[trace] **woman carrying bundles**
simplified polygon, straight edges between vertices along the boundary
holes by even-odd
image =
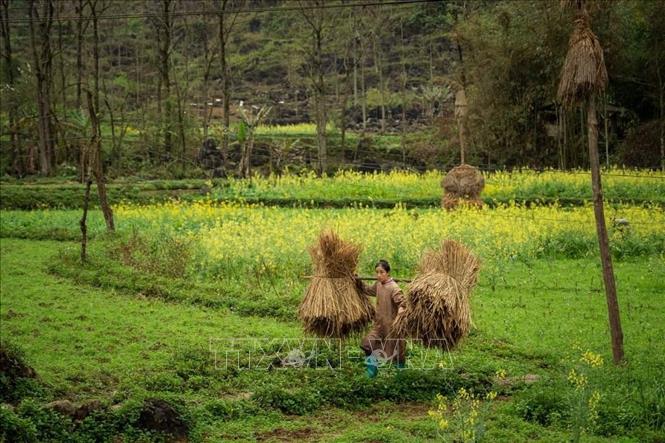
[[[375,267],[377,281],[371,286],[366,285],[360,278],[356,278],[356,282],[359,292],[369,296],[377,297],[376,310],[373,328],[362,340],[360,347],[366,354],[366,374],[373,379],[378,373],[379,362],[395,363],[398,368],[404,368],[404,350],[405,344],[404,340],[391,337],[391,328],[396,315],[404,309],[405,298],[400,288],[390,275],[390,264],[384,260],[379,260]]]

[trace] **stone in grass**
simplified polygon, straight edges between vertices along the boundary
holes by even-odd
[[[144,399],[144,403],[140,413],[137,425],[142,428],[148,430],[156,431],[169,434],[177,438],[182,438],[186,437],[188,430],[188,426],[175,408],[165,400],[154,398]]]
[[[529,385],[540,381],[541,377],[535,374],[527,374],[523,376],[508,377],[506,378],[501,378],[497,377],[495,380],[498,384],[502,386],[506,386],[510,387],[518,385],[523,384]]]
[[[102,404],[100,401],[95,399],[84,402],[77,405],[68,400],[64,399],[65,400],[58,400],[48,403],[46,406],[61,414],[69,417],[75,420],[80,421],[84,419],[93,412],[102,408]]]

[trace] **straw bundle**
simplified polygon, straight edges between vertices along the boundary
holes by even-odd
[[[575,26],[569,41],[569,47],[562,70],[558,92],[558,96],[564,105],[568,106],[586,100],[590,95],[603,92],[608,81],[608,77],[602,48],[596,36],[590,28],[589,17],[585,10],[578,14],[575,20]]]
[[[467,201],[476,205],[481,204],[479,197],[484,187],[484,178],[478,169],[470,165],[462,164],[450,170],[441,183],[444,190],[444,196],[442,200],[442,207],[449,209],[453,208],[463,201]]]
[[[335,337],[342,338],[353,332],[363,329],[371,320],[374,315],[374,307],[366,296],[359,293],[354,278],[361,247],[355,244],[343,241],[333,231],[323,231],[314,245],[310,247],[309,252],[312,259],[314,275],[306,291],[305,296],[299,308],[299,316],[306,331],[321,337]]]
[[[483,205],[483,201],[479,198],[471,199],[467,199],[454,197],[449,194],[445,194],[442,199],[441,207],[445,209],[450,210],[454,209],[462,205],[468,206],[474,208],[481,209]]]
[[[440,347],[446,350],[452,349],[461,339],[467,335],[471,325],[469,295],[476,283],[479,269],[479,261],[460,243],[447,239],[442,244],[440,249],[428,252],[421,259],[417,276],[409,287],[405,310],[395,318],[392,333],[395,337],[411,337],[421,339],[424,345],[431,347]]]
[[[466,164],[462,164],[450,170],[443,179],[442,186],[445,192],[458,197],[473,198],[477,198],[484,187],[484,179],[478,168]]]
[[[462,244],[453,240],[443,240],[439,249],[431,250],[423,254],[418,265],[418,271],[421,273],[435,272],[447,274],[461,283],[467,292],[472,290],[476,283],[480,264],[479,260]]]

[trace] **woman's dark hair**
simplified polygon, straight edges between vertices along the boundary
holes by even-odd
[[[376,263],[375,267],[381,267],[388,273],[390,272],[391,268],[389,263],[385,260],[381,259]]]

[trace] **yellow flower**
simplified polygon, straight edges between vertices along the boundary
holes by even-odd
[[[574,386],[576,390],[581,390],[587,385],[588,381],[587,377],[583,374],[579,373],[574,369],[571,369],[567,377],[569,382]]]
[[[602,357],[600,354],[596,354],[591,351],[585,351],[580,359],[580,360],[590,366],[596,368],[602,366],[604,362]]]
[[[463,387],[459,389],[457,396],[458,399],[464,400],[468,400],[470,397],[470,396],[467,390]]]

